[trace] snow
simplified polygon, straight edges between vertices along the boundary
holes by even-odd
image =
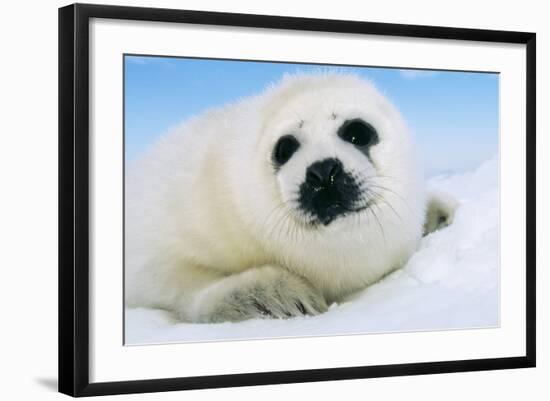
[[[287,320],[257,319],[236,323],[206,324],[195,324],[176,322],[168,312],[142,308],[125,310],[125,344],[145,344],[175,342],[189,342],[280,337],[292,337],[389,332],[442,330],[495,327],[499,325],[499,239],[498,158],[494,157],[469,173],[435,177],[428,181],[428,188],[452,194],[460,203],[453,225],[424,237],[418,250],[405,266],[357,295],[353,299],[338,305],[332,305],[328,312],[319,316],[299,317]]]

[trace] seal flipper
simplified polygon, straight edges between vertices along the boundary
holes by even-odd
[[[431,192],[428,196],[424,226],[423,227],[423,237],[435,231],[448,226],[453,222],[455,213],[458,206],[457,200],[448,194],[440,192]]]

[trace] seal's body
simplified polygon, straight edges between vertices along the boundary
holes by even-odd
[[[415,250],[424,230],[427,201],[412,142],[399,113],[371,84],[353,76],[333,74],[291,76],[259,95],[225,107],[208,111],[165,136],[140,161],[130,168],[126,181],[125,241],[126,245],[126,300],[128,306],[149,306],[172,310],[183,320],[198,322],[236,321],[254,317],[286,317],[323,312],[331,304],[369,285],[403,264]]]

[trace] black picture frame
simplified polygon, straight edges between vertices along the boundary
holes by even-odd
[[[243,386],[411,375],[534,367],[536,345],[535,284],[536,202],[535,198],[536,42],[536,33],[439,27],[275,16],[99,5],[74,4],[59,9],[59,356],[59,391],[72,396],[85,396]],[[394,36],[524,44],[526,48],[526,149],[527,153],[526,226],[526,334],[525,355],[517,357],[403,364],[273,372],[94,383],[89,381],[89,193],[89,70],[89,23],[91,18],[169,22],[212,25]]]

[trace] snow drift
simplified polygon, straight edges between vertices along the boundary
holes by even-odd
[[[300,317],[287,320],[257,319],[236,323],[206,324],[195,324],[176,322],[168,312],[142,308],[125,310],[125,344],[135,344],[285,337],[332,335],[405,331],[417,331],[496,327],[499,323],[499,223],[498,158],[494,157],[472,172],[458,175],[434,177],[427,182],[430,189],[447,192],[457,198],[460,204],[452,225],[423,238],[417,251],[404,267],[363,291],[348,302],[332,306],[326,314],[313,317]]]

